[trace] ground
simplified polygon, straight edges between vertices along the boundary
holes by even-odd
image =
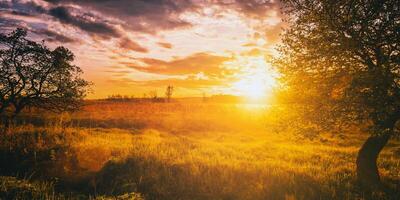
[[[26,112],[19,119],[11,134],[2,136],[1,149],[1,185],[7,185],[5,180],[16,180],[23,184],[48,185],[47,191],[53,191],[47,198],[61,197],[66,198],[103,198],[116,197],[124,199],[212,199],[289,199],[387,199],[396,198],[396,191],[400,191],[398,183],[400,179],[400,158],[399,140],[393,138],[380,157],[379,165],[383,181],[394,190],[393,194],[371,193],[360,190],[355,180],[355,158],[358,150],[368,135],[357,129],[340,134],[324,133],[314,137],[305,137],[308,133],[300,134],[281,116],[286,114],[269,106],[237,104],[175,102],[169,103],[89,101],[81,111],[74,113],[54,114],[32,110]],[[10,193],[3,189],[0,193],[0,198]]]

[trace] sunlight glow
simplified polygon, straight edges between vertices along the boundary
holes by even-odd
[[[264,56],[244,56],[238,58],[234,61],[229,64],[231,65],[239,67],[239,73],[236,75],[237,81],[232,83],[231,87],[232,91],[236,94],[250,99],[251,100],[257,100],[264,99],[270,95],[274,86],[276,85],[276,72],[274,72],[270,64],[266,60]]]

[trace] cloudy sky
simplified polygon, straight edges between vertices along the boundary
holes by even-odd
[[[211,95],[216,94],[250,95],[258,96],[273,85],[274,72],[269,64],[269,59],[275,52],[274,48],[279,41],[279,35],[283,25],[278,0],[0,0],[0,32],[8,32],[18,27],[26,28],[29,32],[29,37],[37,41],[43,40],[51,47],[64,46],[72,50],[76,57],[75,63],[84,70],[84,77],[94,83],[93,90],[89,98],[102,98],[112,94],[117,94],[141,96],[151,91],[157,91],[161,96],[167,85],[174,85],[176,96],[200,96],[204,93]]]

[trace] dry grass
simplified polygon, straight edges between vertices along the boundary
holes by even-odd
[[[29,114],[22,121],[45,125],[41,128],[25,125],[15,129],[15,134],[43,133],[41,137],[35,137],[33,147],[29,151],[40,151],[38,144],[49,149],[49,154],[61,145],[63,150],[57,150],[54,154],[54,164],[46,166],[45,174],[52,177],[56,176],[61,179],[60,188],[80,184],[80,192],[118,195],[131,192],[140,192],[148,199],[328,199],[368,199],[372,195],[361,192],[355,182],[354,165],[357,151],[366,136],[362,134],[348,134],[339,137],[326,133],[312,140],[293,134],[293,130],[285,129],[278,125],[279,113],[273,112],[267,108],[223,104],[157,103],[92,103],[78,113],[57,117],[49,114],[38,116],[36,112]],[[393,140],[383,153],[379,165],[386,183],[394,185],[400,180],[399,141]],[[60,140],[49,142],[48,138],[56,138]],[[391,198],[378,195],[374,198]]]

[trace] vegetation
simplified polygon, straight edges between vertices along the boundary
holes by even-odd
[[[82,72],[80,68],[72,64],[74,57],[73,53],[64,47],[58,47],[54,50],[50,50],[43,44],[32,41],[26,38],[28,33],[22,29],[17,29],[8,35],[0,34],[0,116],[5,119],[6,128],[8,127],[10,118],[15,118],[24,108],[33,106],[37,108],[42,108],[47,110],[62,111],[75,110],[79,108],[79,103],[85,96],[87,87],[89,83],[80,77]]]
[[[82,199],[105,200],[143,200],[142,196],[136,193],[128,193],[123,195],[115,196],[87,196],[80,194],[74,194],[64,195],[56,193],[54,189],[54,185],[52,183],[35,181],[33,182],[24,179],[20,180],[14,177],[0,176],[0,199],[19,199],[23,200],[25,199],[36,200],[49,199],[53,200],[76,199]]]
[[[90,101],[78,112],[59,116],[52,113],[25,112],[19,117],[18,126],[13,128],[13,134],[3,136],[1,144],[1,171],[3,176],[31,177],[31,180],[45,180],[53,184],[56,194],[65,195],[104,196],[119,196],[131,193],[140,193],[147,199],[374,199],[394,199],[398,193],[399,169],[399,140],[392,140],[388,148],[384,150],[378,163],[381,170],[382,180],[394,189],[393,193],[369,192],[361,190],[356,181],[354,162],[359,148],[368,135],[355,128],[351,128],[339,136],[328,132],[313,138],[297,135],[297,129],[285,126],[285,122],[292,111],[281,108],[277,110],[266,107],[229,104],[195,103],[185,102],[165,103]]]
[[[400,13],[398,1],[394,0],[381,1],[377,0],[339,1],[302,0],[284,0],[285,11],[289,16],[288,21],[289,27],[283,35],[283,44],[280,48],[282,55],[277,63],[281,72],[286,94],[284,98],[291,107],[302,110],[297,118],[318,132],[325,130],[337,130],[341,127],[348,126],[368,127],[368,131],[371,135],[366,141],[358,153],[357,162],[357,170],[358,180],[365,186],[380,186],[380,178],[376,162],[379,154],[390,138],[398,133],[396,125],[400,118],[400,74],[399,45]]]

